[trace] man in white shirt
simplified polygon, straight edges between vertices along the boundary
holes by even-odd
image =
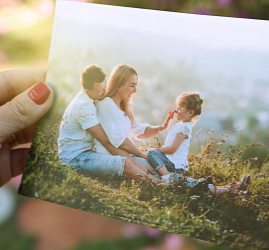
[[[66,109],[60,127],[60,135],[58,141],[58,154],[60,159],[74,167],[78,167],[82,172],[99,175],[111,175],[122,176],[123,174],[131,178],[137,178],[138,175],[145,176],[150,172],[156,176],[149,175],[153,182],[159,182],[159,175],[153,171],[149,164],[145,161],[140,163],[127,152],[137,153],[135,155],[139,157],[145,157],[141,151],[136,149],[130,140],[126,140],[117,148],[112,145],[99,122],[94,101],[99,100],[104,96],[106,89],[106,76],[100,67],[96,65],[89,65],[84,71],[81,76],[82,89],[73,99]],[[94,152],[93,147],[93,138],[97,139],[112,155],[107,155]]]

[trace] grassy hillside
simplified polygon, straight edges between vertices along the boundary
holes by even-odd
[[[258,159],[251,158],[242,162],[239,157],[250,147],[260,147],[260,144],[252,144],[242,148],[240,144],[240,137],[237,145],[226,145],[225,140],[233,131],[214,139],[210,132],[199,153],[189,155],[190,172],[186,175],[197,179],[207,176],[214,176],[214,185],[223,185],[241,178],[243,174],[251,174],[252,178],[251,188],[253,192],[249,195],[242,191],[238,191],[237,194],[230,193],[220,196],[216,196],[196,190],[182,187],[180,183],[172,185],[167,190],[153,183],[137,181],[126,178],[86,176],[58,161],[56,140],[55,135],[58,129],[58,125],[44,129],[39,129],[34,140],[25,171],[19,193],[23,195],[111,217],[175,233],[242,249],[258,249],[256,245],[260,245],[260,249],[269,247],[269,161],[264,162],[261,168],[256,168]],[[152,145],[144,144],[140,146],[145,150]],[[161,143],[155,140],[155,144]]]

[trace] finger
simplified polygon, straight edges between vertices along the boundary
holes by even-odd
[[[8,142],[4,142],[2,147],[0,150],[0,173],[1,171],[0,178],[0,187],[7,183],[10,179],[19,175],[22,174],[26,163],[30,148],[23,149],[25,148],[21,149],[10,150],[10,148]]]
[[[148,166],[148,170],[151,174],[155,174],[153,170],[149,167]]]
[[[32,142],[35,132],[35,130],[37,126],[37,122],[33,124],[22,131],[20,131],[17,133],[15,133],[17,140],[19,144],[25,144],[31,142]]]
[[[6,183],[12,178],[12,172],[10,166],[10,158],[11,152],[10,147],[7,141],[6,141],[1,145],[0,152],[0,187],[4,185]]]
[[[165,127],[167,125],[170,119],[170,118],[169,114],[165,119],[164,123],[163,124]]]
[[[0,144],[4,141],[10,136],[24,129],[37,122],[41,117],[45,115],[51,106],[53,101],[53,93],[51,87],[42,82],[37,84],[33,87],[25,91],[17,96],[11,101],[0,107]]]
[[[17,70],[16,70],[0,72],[0,90],[1,88],[0,97],[0,106],[6,103],[14,98],[14,97],[23,92],[38,82],[44,82],[46,77],[46,68],[35,68],[37,69]]]
[[[30,148],[23,148],[21,149],[15,149],[11,151],[11,164],[12,174],[12,178],[17,176],[23,173],[24,168],[26,164],[27,158],[29,154]]]

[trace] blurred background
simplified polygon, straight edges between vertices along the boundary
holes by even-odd
[[[156,250],[167,249],[230,249],[225,247],[194,240],[177,235],[171,234],[148,228],[60,206],[41,201],[26,198],[16,195],[20,180],[18,176],[0,190],[0,249],[6,250],[13,249],[36,249],[40,250],[51,249],[120,249]],[[47,67],[50,43],[53,25],[53,17],[55,6],[55,1],[49,0],[0,0],[0,71],[36,67]],[[259,19],[269,19],[269,1],[263,0],[154,0],[107,0],[105,1],[79,1],[83,2],[91,2],[142,8],[199,14]],[[263,125],[266,118],[266,112],[257,116],[257,110],[245,120],[245,128],[250,131],[254,131],[254,137],[250,138],[256,142],[267,143],[266,135],[269,127]],[[220,123],[221,128],[228,129],[235,125],[233,116]],[[241,103],[243,109],[248,109],[247,103]],[[261,84],[268,86],[268,81]],[[247,135],[244,143],[248,143]],[[252,101],[258,100],[256,96]],[[258,135],[264,135],[261,139]],[[262,158],[267,152],[263,152]],[[261,106],[260,111],[263,111]]]

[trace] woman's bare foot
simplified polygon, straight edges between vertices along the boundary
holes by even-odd
[[[211,194],[215,195],[219,195],[227,193],[229,189],[224,186],[212,186],[208,188],[210,189],[209,190]]]
[[[244,175],[241,181],[235,181],[225,186],[217,186],[209,187],[209,189],[211,193],[216,195],[217,194],[222,194],[226,193],[231,190],[241,190],[245,191],[250,183],[251,183],[251,180],[249,175],[247,176]]]
[[[251,182],[250,176],[249,175],[247,176],[244,175],[242,179],[240,180],[242,181],[233,182],[225,186],[226,187],[231,190],[236,190],[234,189],[241,190],[245,191],[247,188],[247,187]]]

